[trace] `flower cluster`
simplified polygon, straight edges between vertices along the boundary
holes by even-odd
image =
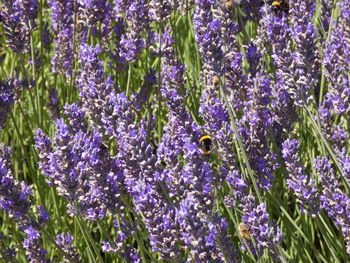
[[[74,238],[71,234],[67,233],[62,233],[58,235],[57,235],[55,240],[56,244],[60,247],[65,254],[65,258],[61,262],[65,263],[72,262],[72,261],[78,263],[82,262],[79,255],[76,250],[76,249],[73,244]]]
[[[23,242],[23,246],[25,250],[27,258],[29,262],[50,262],[50,260],[46,258],[47,251],[41,247],[40,240],[41,236],[38,230],[37,223],[32,218],[30,211],[32,204],[29,197],[32,193],[29,186],[28,186],[23,182],[20,183],[14,179],[11,168],[12,164],[10,157],[11,153],[11,148],[0,145],[0,198],[0,208],[4,211],[19,225],[26,237]],[[41,209],[42,213],[47,213],[42,209]]]
[[[0,12],[1,22],[3,22],[8,46],[11,47],[14,52],[19,53],[25,53],[29,52],[29,43],[31,31],[35,29],[36,24],[35,21],[37,14],[38,5],[36,0],[25,1],[21,0],[8,0],[4,1]]]
[[[111,3],[106,0],[99,0],[85,1],[79,0],[79,15],[80,15],[79,19],[81,19],[83,26],[87,28],[91,29],[93,35],[97,37],[103,39],[101,40],[107,44],[108,36],[112,31],[112,7]]]
[[[347,194],[342,191],[339,184],[338,180],[335,175],[330,163],[326,157],[317,157],[314,161],[314,167],[317,171],[320,177],[320,181],[323,186],[322,194],[320,198],[321,202],[321,207],[326,210],[329,216],[335,220],[336,224],[340,226],[346,243],[346,249],[348,254],[350,254],[350,199]]]
[[[350,6],[349,1],[339,1],[339,15],[338,20],[332,22],[332,33],[329,40],[325,42],[323,62],[326,69],[325,74],[329,83],[329,90],[325,99],[329,100],[336,114],[346,114],[350,111],[349,102],[350,92],[348,71],[349,73],[350,45],[349,41],[350,35],[350,30],[348,26],[350,22],[349,10]]]
[[[298,154],[299,146],[299,142],[295,139],[288,139],[282,144],[283,148],[282,153],[285,160],[286,168],[289,174],[287,181],[288,188],[293,191],[297,198],[297,202],[302,212],[314,217],[319,213],[319,197],[315,183],[315,182],[312,178],[308,178],[304,171],[304,168],[300,161]]]
[[[53,71],[68,75],[72,74],[74,53],[73,47],[74,35],[74,14],[76,10],[75,1],[71,0],[60,1],[54,0],[50,0],[48,3],[51,11],[52,23],[52,29],[55,34],[55,53],[52,59],[52,67]]]
[[[349,138],[350,0],[329,1],[295,0],[282,1],[262,0],[47,0],[3,0],[0,5],[1,41],[6,47],[0,49],[0,138],[15,151],[14,157],[23,157],[23,163],[17,162],[12,170],[11,149],[0,144],[0,209],[17,227],[16,241],[25,249],[12,249],[14,242],[8,243],[11,237],[0,238],[0,261],[26,257],[29,262],[49,262],[54,253],[42,247],[41,236],[45,233],[44,246],[51,249],[53,244],[60,252],[62,262],[83,262],[94,258],[131,262],[204,262],[279,261],[327,260],[332,256],[339,256],[339,261],[346,262],[350,252],[349,192],[350,173]],[[62,212],[74,218],[80,227],[75,236],[68,233],[71,221],[57,229],[55,224]],[[319,255],[299,255],[305,240]],[[27,79],[33,79],[39,84],[19,98],[21,88],[29,86]],[[311,173],[310,158],[330,154],[337,172],[326,157],[316,157]],[[340,229],[345,242],[332,242],[333,235],[340,234]],[[61,209],[56,209],[50,204],[51,196],[56,200]],[[87,244],[80,243],[82,233]],[[330,232],[323,236],[323,228]],[[347,251],[340,251],[344,243]],[[288,229],[288,224],[299,230]]]

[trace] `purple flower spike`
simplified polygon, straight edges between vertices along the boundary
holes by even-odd
[[[73,50],[74,28],[74,12],[76,11],[75,0],[65,0],[61,1],[55,0],[49,0],[48,2],[51,12],[52,24],[52,28],[55,34],[55,51],[54,55],[52,59],[52,67],[53,71],[59,73],[64,74],[68,76],[72,73],[73,61],[74,57]],[[76,41],[78,41],[78,34],[76,37]]]
[[[203,208],[201,202],[192,194],[188,194],[185,199],[180,202],[180,206],[177,213],[177,219],[180,225],[182,238],[186,248],[190,248],[189,262],[193,261],[196,262],[224,262],[223,258],[219,257],[220,253],[217,248],[215,244],[216,228],[207,221],[205,217],[200,217],[203,212]]]
[[[315,218],[319,211],[319,196],[315,182],[312,178],[308,178],[304,171],[304,168],[302,164],[298,155],[299,148],[299,144],[298,140],[294,139],[288,139],[282,144],[283,148],[282,153],[285,160],[286,168],[289,174],[287,181],[288,188],[293,191],[296,196],[300,211]]]
[[[290,14],[290,24],[291,26],[290,33],[295,42],[295,51],[291,55],[293,62],[290,66],[292,71],[292,79],[285,78],[285,83],[289,89],[288,91],[294,100],[296,106],[304,106],[309,100],[313,99],[310,93],[311,88],[316,87],[320,72],[319,53],[314,41],[316,37],[316,32],[312,18],[315,11],[316,3],[312,0],[308,0],[306,1],[293,1],[289,12]]]
[[[74,239],[72,235],[64,232],[56,236],[55,243],[61,248],[64,253],[64,257],[62,261],[60,262],[65,263],[73,262],[80,263],[82,262],[80,256],[77,251],[73,243],[74,241]],[[69,256],[69,258],[66,257]]]
[[[320,178],[320,182],[323,187],[322,193],[320,198],[321,202],[321,207],[326,210],[328,214],[341,228],[346,245],[346,251],[350,256],[350,199],[347,194],[342,191],[329,161],[326,157],[317,157],[314,161],[314,167],[317,171]]]
[[[330,40],[325,43],[324,56],[323,62],[326,69],[325,74],[329,83],[328,92],[326,96],[329,99],[336,114],[348,114],[350,110],[350,81],[348,73],[350,69],[349,63],[350,59],[350,42],[349,44],[350,32],[349,28],[350,18],[349,12],[350,6],[350,1],[338,1],[339,11],[339,16],[337,21],[332,21],[332,30]]]
[[[34,30],[36,25],[35,20],[37,16],[37,9],[38,5],[36,0],[4,0],[2,5],[0,17],[4,25],[5,33],[7,39],[6,41],[9,47],[11,47],[14,52],[19,53],[26,53],[30,51],[29,44],[30,34],[32,30]]]
[[[44,209],[44,207],[40,205],[40,206],[37,207],[38,211],[37,216],[38,214],[38,223],[41,224],[45,223],[46,222],[50,219],[48,212]]]
[[[72,133],[77,133],[75,132],[81,131],[86,132],[88,127],[88,124],[85,119],[85,115],[82,109],[82,104],[80,101],[72,104],[66,104],[64,107],[65,110],[64,113],[67,116],[69,124],[69,127]]]
[[[164,22],[170,17],[170,13],[174,10],[176,10],[179,5],[178,1],[174,0],[163,1],[161,0],[151,0],[149,4],[150,5],[149,14],[152,19],[153,20],[159,22]]]
[[[0,145],[0,208],[6,212],[11,217],[22,226],[27,226],[29,222],[28,214],[30,209],[31,203],[28,196],[32,193],[29,187],[24,184],[24,182],[18,183],[14,178],[11,169],[11,164],[10,157],[11,151],[9,147],[5,147],[4,145]]]
[[[108,119],[113,116],[113,104],[112,99],[115,95],[114,88],[114,84],[111,77],[105,78],[102,62],[98,59],[98,55],[101,53],[101,49],[97,47],[90,47],[84,44],[80,48],[80,63],[82,67],[78,74],[79,76],[77,83],[80,92],[80,96],[83,102],[82,109],[86,116],[90,121],[90,123],[94,123],[100,129],[104,127],[111,129],[116,125],[115,121]]]
[[[5,81],[0,81],[0,130],[4,129],[7,116],[10,110],[11,105],[15,103],[19,98],[19,95],[21,91],[21,88],[25,86],[25,81],[21,81],[16,79],[10,79],[10,78]]]
[[[140,0],[136,1],[131,1],[131,4],[127,7],[126,13],[128,28],[126,34],[122,35],[120,43],[121,46],[119,52],[119,56],[125,59],[125,62],[135,62],[138,58],[146,44],[142,38],[141,33],[145,32],[149,33],[150,29],[150,20],[148,12],[148,6],[144,0]]]
[[[238,121],[238,130],[245,145],[245,148],[252,167],[256,172],[258,185],[261,189],[268,189],[271,187],[273,178],[273,172],[278,166],[275,153],[270,149],[268,139],[269,135],[273,129],[273,113],[269,107],[271,94],[271,81],[266,75],[263,69],[259,68],[260,69],[253,69],[255,76],[250,75],[247,96],[249,100],[244,102],[243,114],[242,119]],[[260,55],[254,55],[257,59]]]
[[[54,120],[59,118],[60,116],[59,100],[57,96],[57,89],[53,88],[54,89],[49,89],[49,98],[48,105],[51,117]]]
[[[268,249],[273,258],[278,256],[276,245],[282,241],[282,235],[279,228],[273,226],[269,220],[269,216],[266,210],[266,204],[261,204],[257,206],[257,207],[243,215],[242,220],[245,223],[249,230],[249,232],[254,238],[256,242],[255,252],[256,252],[258,256],[262,256],[264,249]]]
[[[272,92],[273,98],[271,102],[272,109],[274,109],[275,117],[276,136],[275,138],[278,145],[280,145],[284,139],[285,135],[282,129],[287,132],[291,130],[293,122],[297,120],[297,115],[293,101],[291,96],[288,92],[289,89],[287,83],[293,78],[293,73],[290,69],[293,64],[293,58],[291,55],[292,49],[291,51],[290,29],[288,22],[287,14],[283,12],[280,14],[275,14],[268,5],[263,10],[264,13],[262,21],[262,30],[266,37],[264,44],[268,45],[270,41],[272,48],[272,54],[273,62],[276,67],[276,75],[277,79],[275,83],[272,84]]]
[[[51,144],[52,144],[50,139],[46,134],[45,135],[41,129],[37,129],[36,131],[35,140],[35,147],[39,154],[39,156],[41,160],[38,164],[41,171],[44,176],[48,177],[52,177],[50,163],[51,158],[50,155],[51,155],[53,150]]]
[[[150,69],[149,73],[145,76],[144,77],[144,83],[137,94],[133,94],[133,103],[136,110],[140,111],[142,107],[149,99],[150,94],[152,90],[157,82],[156,72],[155,69]]]
[[[211,75],[215,73],[222,76],[223,52],[221,48],[222,44],[221,31],[221,21],[218,19],[214,19],[213,14],[211,10],[212,5],[214,1],[206,0],[196,0],[197,5],[194,13],[193,20],[195,32],[196,41],[199,47],[199,50],[203,58],[204,63],[203,68],[208,71]]]
[[[112,31],[112,5],[109,1],[105,0],[89,0],[87,1],[83,0],[79,0],[79,13],[81,17],[82,22],[85,28],[88,28],[92,30],[92,34],[97,37],[102,38],[102,43],[107,42],[108,36]]]
[[[40,236],[39,232],[31,226],[24,230],[24,233],[28,236],[24,239],[23,244],[23,246],[25,250],[28,262],[35,263],[48,263],[51,261],[50,260],[46,258],[47,252],[45,249],[43,249],[40,243]]]

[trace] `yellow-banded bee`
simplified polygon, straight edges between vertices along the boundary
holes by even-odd
[[[241,0],[221,0],[222,4],[224,4],[225,8],[227,9],[231,9],[231,8],[235,7],[240,4]]]
[[[212,150],[212,139],[210,135],[203,135],[199,140],[201,153],[204,155],[210,155],[210,154]]]
[[[240,223],[238,228],[241,237],[247,240],[248,240],[252,239],[250,237],[250,230],[249,226],[242,222],[243,223]]]
[[[283,11],[283,12],[288,13],[290,5],[289,4],[287,0],[278,0],[276,1],[272,1],[271,6],[272,10],[276,13],[279,13]]]
[[[214,85],[215,86],[219,85],[220,81],[220,77],[216,75],[215,74],[212,78],[212,81]]]

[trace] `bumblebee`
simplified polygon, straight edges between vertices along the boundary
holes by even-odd
[[[278,1],[274,1],[271,3],[271,7],[274,12],[277,13],[283,12],[288,13],[290,5],[289,4],[287,0],[276,0]]]
[[[210,155],[210,154],[212,150],[212,139],[210,135],[203,135],[199,140],[201,153],[204,155]]]

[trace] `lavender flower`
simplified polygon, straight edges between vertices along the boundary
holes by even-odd
[[[283,144],[283,148],[282,153],[285,160],[286,168],[289,173],[289,177],[287,181],[288,188],[294,192],[297,198],[297,202],[300,208],[301,212],[314,217],[319,213],[319,195],[316,188],[315,181],[311,178],[307,178],[302,164],[298,155],[299,143],[296,139],[287,139]]]
[[[148,8],[144,0],[140,0],[138,1],[132,1],[130,5],[126,11],[127,22],[128,26],[128,30],[125,35],[122,35],[120,45],[121,43],[121,47],[120,51],[119,56],[124,58],[128,62],[135,62],[138,58],[141,53],[143,48],[145,47],[145,43],[140,34],[145,31],[148,32],[150,31],[149,26],[150,28],[150,20],[148,14]]]
[[[2,129],[5,127],[5,123],[7,118],[7,115],[10,110],[10,107],[13,103],[14,105],[14,87],[8,82],[0,82],[0,117],[0,129]]]
[[[291,6],[290,11],[291,36],[295,42],[295,51],[291,55],[293,59],[290,69],[292,73],[289,80],[287,76],[284,77],[285,85],[288,86],[288,91],[294,100],[295,105],[300,106],[304,106],[312,97],[310,91],[312,87],[316,87],[319,75],[320,69],[319,57],[318,50],[314,42],[316,36],[316,32],[312,19],[315,9],[315,2],[310,0],[304,1],[300,1],[294,0]]]
[[[8,78],[5,82],[0,80],[0,130],[4,129],[7,116],[10,110],[11,105],[15,103],[20,97],[22,87],[23,88],[27,87],[27,82],[24,80],[18,80],[17,78],[13,78],[13,79]]]
[[[56,120],[57,130],[55,134],[54,148],[52,149],[48,138],[39,130],[36,137],[36,147],[42,160],[39,165],[44,175],[48,176],[54,181],[50,184],[57,186],[58,193],[69,201],[69,212],[74,214],[79,213],[89,220],[93,220],[104,217],[107,210],[113,214],[120,210],[123,206],[120,197],[121,182],[123,178],[117,161],[109,155],[108,150],[103,144],[101,135],[95,130],[87,131],[74,129],[63,123],[62,119]],[[74,202],[79,203],[79,210],[75,207]],[[78,121],[71,121],[72,124]]]
[[[261,14],[260,10],[264,3],[264,1],[262,0],[242,0],[241,3],[243,7],[242,8],[246,16],[243,18],[246,20],[259,21],[260,17],[261,19]]]
[[[1,14],[3,25],[4,23],[5,34],[7,37],[7,42],[8,46],[12,48],[15,53],[25,53],[29,52],[29,43],[30,35],[31,31],[35,29],[35,21],[37,14],[37,0],[32,0],[28,1],[18,0],[13,1],[11,0],[5,0],[2,5]]]
[[[28,196],[32,194],[30,187],[26,186],[24,182],[18,183],[14,178],[12,174],[10,156],[11,152],[10,148],[0,144],[0,182],[1,180],[0,189],[0,206],[14,221],[18,223],[21,228],[27,236],[23,243],[23,247],[25,248],[28,261],[31,262],[49,262],[49,260],[45,258],[46,252],[41,246],[39,242],[40,235],[35,227],[36,223],[32,221],[30,216],[29,216],[31,204]]]
[[[230,207],[238,207],[242,208],[245,212],[249,211],[254,207],[255,199],[253,195],[249,194],[249,191],[247,183],[243,178],[243,175],[237,170],[230,170],[226,177],[226,180],[232,188],[233,192],[233,199],[227,197],[227,201],[232,201],[234,202],[229,204]]]
[[[36,130],[35,141],[35,147],[41,160],[38,164],[39,168],[40,169],[42,174],[47,177],[53,177],[50,165],[50,154],[51,156],[53,150],[51,145],[52,143],[49,137],[45,134],[43,132],[40,128]],[[54,185],[54,183],[46,181],[50,186]]]
[[[80,213],[86,217],[90,218],[91,214],[96,215],[91,210],[99,210],[99,206],[89,200],[88,195],[89,189],[86,185],[89,178],[85,168],[85,164],[82,158],[82,151],[81,147],[85,138],[83,133],[79,131],[76,135],[71,134],[68,125],[65,124],[62,119],[58,119],[55,121],[57,130],[55,134],[54,145],[53,149],[51,149],[50,140],[39,130],[36,137],[36,146],[40,156],[42,157],[42,161],[39,165],[43,174],[51,179],[48,185],[57,186],[58,194],[66,198],[69,202],[75,202],[79,199],[79,210],[71,203],[68,206],[70,215]],[[95,212],[100,216],[101,216],[101,212]]]
[[[5,211],[8,215],[23,226],[27,226],[30,222],[28,215],[30,209],[31,203],[28,196],[32,193],[30,187],[26,186],[24,182],[18,183],[14,178],[11,169],[11,164],[10,157],[11,151],[9,147],[5,147],[4,145],[0,145],[0,182],[1,180],[0,189],[0,205],[1,209]]]
[[[157,185],[139,181],[134,190],[134,198],[136,211],[143,214],[145,217],[144,222],[150,234],[150,244],[153,251],[160,253],[160,258],[164,260],[171,259],[175,259],[180,257],[180,249],[175,245],[179,243],[179,238],[177,233],[178,229],[177,223],[175,220],[175,210],[173,205],[167,203],[166,198],[162,192],[158,193],[157,190]]]
[[[54,55],[52,59],[52,67],[53,71],[59,73],[64,74],[69,76],[72,72],[73,63],[72,61],[74,57],[73,50],[74,28],[74,13],[77,7],[74,4],[74,0],[66,0],[62,1],[54,0],[50,0],[48,3],[51,10],[52,26],[55,36],[54,43],[55,41],[55,51]]]
[[[350,182],[350,158],[347,154],[347,150],[346,143],[349,137],[349,135],[342,122],[338,124],[335,123],[335,116],[331,114],[332,102],[329,98],[323,101],[318,110],[319,112],[319,118],[322,132],[324,137],[329,141],[335,152],[337,156],[339,162],[342,167],[344,172],[343,176]]]
[[[188,194],[185,199],[180,202],[180,206],[178,211],[177,216],[181,229],[182,238],[184,242],[186,248],[190,249],[189,261],[200,262],[223,262],[224,258],[219,257],[220,253],[215,245],[215,237],[216,231],[214,227],[206,221],[206,218],[202,216],[202,205],[197,198],[195,198],[192,194]]]
[[[332,2],[330,1],[325,0],[321,0],[321,18],[320,16],[321,24],[321,32],[323,36],[323,40],[324,42],[327,37],[327,34],[331,23],[332,7]]]
[[[145,76],[144,77],[144,82],[140,89],[140,90],[137,94],[133,94],[133,99],[132,99],[134,106],[136,110],[140,111],[142,107],[149,99],[150,94],[157,81],[156,73],[154,69],[150,69],[149,73]]]
[[[269,189],[271,186],[273,178],[273,172],[277,167],[276,156],[269,147],[267,139],[273,127],[273,114],[269,107],[271,94],[270,79],[269,80],[262,69],[254,70],[256,75],[250,77],[247,96],[250,99],[244,103],[243,114],[242,119],[237,122],[238,130],[245,145],[245,147],[250,164],[257,174],[258,186],[262,189]]]
[[[111,96],[115,96],[113,87],[115,85],[110,77],[105,78],[102,63],[98,59],[101,49],[97,47],[95,48],[82,44],[80,52],[80,63],[82,67],[78,74],[79,76],[77,82],[83,104],[82,108],[87,118],[100,129],[105,126],[110,127],[115,125],[109,122],[108,118],[112,116],[110,107],[113,107],[113,104],[109,102]]]
[[[291,78],[290,67],[293,63],[293,58],[291,55],[291,49],[290,47],[291,43],[290,28],[289,28],[287,15],[284,11],[279,15],[274,13],[267,5],[262,11],[263,15],[261,31],[264,32],[265,39],[262,41],[267,45],[271,44],[273,62],[276,68],[276,81],[272,85],[272,93],[271,108],[273,111],[275,132],[274,133],[275,141],[280,148],[281,142],[285,140],[286,134],[292,129],[292,125],[298,118],[291,95],[288,92],[288,87],[285,82]],[[261,39],[263,37],[259,35]]]
[[[277,249],[277,244],[281,242],[282,238],[282,235],[278,227],[274,227],[269,220],[269,216],[266,210],[266,204],[260,204],[252,210],[246,212],[242,217],[243,222],[248,226],[249,231],[256,241],[255,251],[257,255],[262,256],[263,250],[267,248],[272,257],[276,258],[278,254]]]
[[[118,124],[112,134],[118,139],[119,151],[118,155],[120,159],[122,168],[124,172],[124,182],[127,190],[134,200],[136,211],[143,214],[146,227],[150,234],[150,243],[154,251],[160,252],[162,258],[176,258],[180,254],[176,246],[177,240],[175,223],[172,219],[174,213],[174,209],[171,204],[167,204],[166,199],[166,193],[163,193],[156,179],[157,168],[156,163],[156,157],[153,153],[152,147],[146,142],[147,135],[143,123],[139,129],[134,123],[134,117],[130,109],[130,103],[125,96],[119,94],[116,98],[114,116],[118,116]]]
[[[346,142],[348,138],[348,133],[342,126],[342,124],[335,124],[334,122],[335,116],[332,116],[331,111],[332,104],[331,100],[327,99],[323,101],[318,110],[319,112],[319,116],[322,132],[325,137],[331,144],[335,152],[340,158],[346,154]]]
[[[124,243],[129,242],[128,238],[132,237],[136,234],[137,230],[137,225],[136,225],[138,221],[136,218],[133,224],[128,220],[124,219],[127,215],[123,213],[120,213],[122,220],[120,220],[114,219],[113,224],[116,230],[116,240],[111,242],[111,241],[105,242],[107,241],[102,241],[102,250],[111,253],[123,253],[126,258],[130,257],[130,252],[132,252]]]
[[[218,214],[213,217],[214,202],[213,189],[213,179],[210,164],[202,160],[197,144],[191,141],[190,137],[185,138],[184,153],[184,157],[187,161],[183,168],[181,177],[186,190],[183,198],[180,202],[177,212],[177,218],[181,231],[181,239],[184,243],[186,248],[190,251],[189,260],[204,262],[224,262],[225,258],[235,256],[235,246],[230,241],[226,244],[233,253],[228,256],[222,246],[222,242],[229,241],[224,237],[228,235],[224,233],[220,229],[222,220]]]
[[[339,183],[327,158],[323,157],[317,157],[314,161],[314,167],[317,171],[320,177],[320,182],[323,187],[322,194],[320,198],[321,202],[321,207],[325,209],[330,217],[334,220],[336,224],[340,226],[343,234],[346,245],[346,250],[349,255],[350,253],[350,199],[347,194],[342,191],[340,187]]]
[[[40,239],[40,235],[38,231],[34,228],[32,227],[28,227],[28,228],[24,230],[24,233],[28,236],[24,239],[23,244],[23,246],[25,250],[28,262],[35,263],[48,263],[51,261],[50,260],[46,258],[47,252],[46,250],[42,248],[39,239]]]
[[[116,16],[116,22],[114,26],[114,42],[116,46],[115,50],[114,51],[110,51],[109,54],[111,58],[115,62],[114,66],[112,62],[109,63],[111,68],[112,68],[118,71],[125,71],[127,62],[126,58],[121,54],[122,45],[121,47],[121,40],[126,31],[126,23],[123,17],[120,14]]]
[[[64,232],[58,235],[57,234],[55,241],[56,243],[65,254],[63,260],[60,262],[65,263],[74,262],[78,263],[82,262],[82,261],[73,243],[74,241],[74,237],[70,234]],[[68,255],[68,259],[67,257]]]
[[[122,201],[121,197],[124,193],[123,184],[123,174],[117,159],[109,155],[108,148],[102,143],[102,135],[97,130],[93,130],[81,135],[83,139],[80,146],[83,151],[81,155],[82,156],[82,160],[85,164],[85,171],[89,177],[89,181],[87,185],[89,186],[89,191],[85,197],[88,201],[89,206],[88,211],[88,219],[95,219],[103,216],[106,210],[112,215],[123,212],[123,207],[125,207],[124,201]]]
[[[64,107],[65,110],[64,113],[67,116],[69,124],[69,130],[70,128],[72,134],[77,132],[80,131],[86,132],[88,127],[88,124],[85,119],[85,115],[82,109],[82,104],[80,101],[72,104],[66,104]]]
[[[218,153],[221,157],[222,166],[220,170],[223,176],[219,176],[219,178],[224,179],[229,170],[237,168],[236,157],[233,146],[235,136],[231,127],[229,119],[228,113],[223,104],[218,97],[218,93],[213,86],[208,86],[202,93],[201,101],[199,111],[201,116],[205,121],[205,129],[212,137],[215,142],[219,145],[218,149]]]
[[[329,41],[325,43],[323,63],[326,69],[325,73],[326,77],[329,82],[329,88],[326,96],[331,102],[334,110],[336,114],[346,114],[350,111],[349,102],[350,93],[349,78],[348,73],[350,69],[349,65],[350,57],[350,45],[348,40],[350,37],[350,31],[348,27],[350,20],[349,11],[350,5],[349,1],[341,1],[338,3],[339,7],[339,14],[338,21],[332,21],[332,33]]]
[[[162,96],[166,98],[168,106],[170,107],[172,111],[178,111],[184,107],[180,105],[182,100],[185,94],[182,92],[181,88],[185,81],[184,74],[186,69],[185,66],[178,61],[175,55],[175,52],[173,48],[174,41],[168,32],[166,30],[162,36],[161,50],[162,56],[162,66],[163,64],[162,76],[163,84],[161,88],[161,92]],[[167,29],[170,30],[170,28]]]
[[[171,0],[169,1],[151,0],[149,4],[150,5],[149,14],[152,19],[157,22],[165,22],[170,16],[171,12],[177,8],[179,4],[178,5],[178,1]]]
[[[241,237],[247,240],[246,241],[253,252],[260,257],[263,253],[264,248],[268,248],[270,254],[275,258],[278,256],[277,249],[277,245],[282,241],[282,236],[278,227],[273,225],[266,210],[266,204],[256,204],[255,197],[251,194],[249,194],[249,190],[246,182],[241,174],[237,170],[233,170],[228,174],[226,178],[233,190],[234,198],[227,198],[226,201],[230,201],[229,206],[240,208],[243,212],[242,220],[242,224],[246,230],[246,233]],[[256,246],[254,246],[249,236],[253,236],[256,242]],[[247,249],[246,245],[242,243],[242,249],[246,250]]]
[[[106,0],[95,0],[85,1],[79,0],[80,8],[79,13],[80,11],[81,18],[85,27],[91,29],[93,35],[97,37],[102,38],[102,43],[108,43],[108,36],[112,30],[112,7],[111,3]]]
[[[49,98],[48,105],[51,117],[54,121],[54,119],[58,119],[60,117],[59,100],[57,96],[57,89],[53,88],[54,89],[49,89]]]
[[[56,130],[54,138],[54,146],[51,152],[39,152],[40,155],[50,157],[45,160],[48,162],[41,166],[45,167],[49,167],[49,175],[53,180],[54,185],[57,185],[57,189],[58,193],[69,201],[77,200],[82,193],[82,184],[84,179],[79,177],[81,176],[82,164],[80,161],[80,157],[81,149],[74,149],[75,137],[73,134],[69,133],[68,125],[64,124],[63,119],[57,119],[55,122],[56,126]],[[42,149],[49,149],[48,144],[48,140],[44,136],[44,141],[40,141],[41,137],[36,136],[37,141],[38,139],[37,145],[43,145]]]
[[[175,53],[172,47],[174,42],[169,33],[165,32],[162,37],[161,49],[163,64],[161,94],[166,99],[166,103],[169,107],[168,122],[164,129],[165,133],[161,140],[157,153],[158,158],[166,163],[167,163],[167,169],[162,172],[162,178],[166,179],[167,186],[170,190],[170,195],[178,196],[182,196],[184,190],[183,185],[183,178],[181,178],[181,166],[178,162],[177,156],[182,153],[185,142],[185,138],[191,138],[191,142],[197,142],[201,134],[200,133],[198,125],[196,125],[185,108],[183,103],[185,96],[182,87],[184,83],[184,78],[185,66],[178,62],[175,56]]]
[[[26,23],[30,30],[34,30],[36,26],[36,22],[35,21],[37,17],[38,5],[37,0],[16,0],[14,4],[17,10],[20,10],[21,14],[22,12],[22,16],[21,18],[24,23]]]
[[[210,72],[205,77],[208,83],[212,82],[215,86],[219,84],[213,81],[223,74],[222,82],[223,88],[227,94],[228,100],[237,111],[242,107],[242,103],[245,99],[246,87],[246,77],[244,74],[241,66],[242,62],[242,55],[240,51],[236,35],[241,31],[241,27],[235,22],[237,19],[236,14],[230,9],[225,7],[214,5],[213,8],[213,21],[217,21],[218,26],[215,31],[211,30],[205,34],[214,38],[215,38],[218,50],[217,51],[220,67],[216,67],[222,71]],[[212,51],[203,49],[201,53],[204,58],[209,54],[210,55]],[[208,81],[211,77],[212,81]]]
[[[38,218],[38,222],[40,225],[46,222],[50,219],[48,212],[46,211],[42,205],[41,205],[37,207],[38,211],[37,214]]]
[[[193,20],[195,32],[195,37],[201,54],[203,58],[204,63],[203,68],[212,74],[215,73],[218,75],[222,75],[222,68],[223,52],[221,48],[222,44],[222,39],[220,38],[221,32],[221,23],[219,19],[214,19],[211,10],[212,1],[208,0],[196,0],[197,5],[194,13]]]

